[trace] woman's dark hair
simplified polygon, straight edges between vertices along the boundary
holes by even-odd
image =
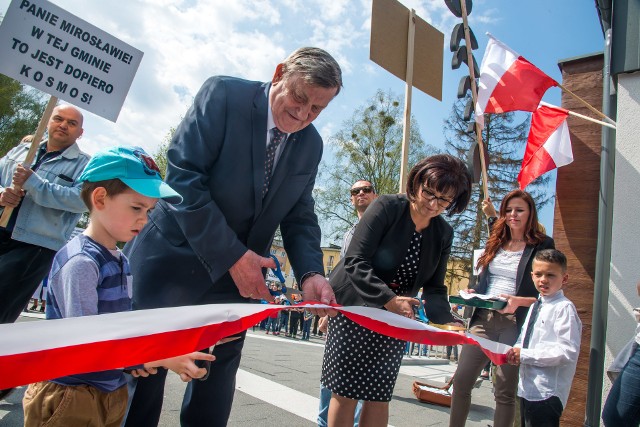
[[[464,162],[457,158],[448,154],[439,154],[427,157],[421,160],[410,170],[407,181],[406,192],[408,199],[413,203],[417,198],[418,192],[422,190],[422,185],[426,183],[426,186],[443,194],[456,194],[453,200],[446,210],[449,216],[456,213],[461,213],[466,207],[470,199],[471,193],[471,183],[472,179],[467,167]]]
[[[101,187],[105,188],[108,196],[112,197],[124,192],[129,188],[128,186],[118,179],[111,179],[107,180],[94,182],[84,182],[81,191],[81,198],[91,213],[93,206],[91,200],[91,195],[96,188]]]
[[[546,235],[540,231],[538,224],[537,210],[535,204],[535,202],[530,194],[521,190],[513,190],[506,195],[502,201],[499,213],[499,217],[494,223],[483,254],[479,259],[477,265],[479,267],[486,268],[493,259],[498,251],[511,237],[510,229],[507,223],[506,214],[506,209],[509,201],[515,198],[519,198],[526,202],[530,211],[525,228],[524,239],[527,245],[535,246],[543,241]]]

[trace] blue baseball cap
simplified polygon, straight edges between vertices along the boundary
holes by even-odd
[[[176,204],[182,202],[183,197],[162,180],[160,171],[154,160],[141,147],[125,146],[117,146],[97,153],[92,157],[79,178],[78,182],[96,182],[114,179],[118,179],[135,191],[147,197],[163,199],[169,203]]]

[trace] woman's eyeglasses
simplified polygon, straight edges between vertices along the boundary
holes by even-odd
[[[350,189],[350,194],[353,196],[358,195],[360,192],[361,191],[366,194],[372,193],[373,191],[373,186],[360,186],[362,187],[357,187]]]
[[[438,197],[438,196],[428,189],[424,187],[422,187],[422,194],[425,199],[430,202],[434,200],[435,199],[436,200],[439,207],[444,209],[450,206],[453,201],[442,197]]]

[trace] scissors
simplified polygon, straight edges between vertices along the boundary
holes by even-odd
[[[429,321],[425,314],[425,309],[422,300],[415,298],[415,299],[419,301],[419,305],[412,305],[413,309],[416,320],[423,323],[429,323]]]
[[[203,367],[207,370],[204,376],[197,379],[201,381],[205,381],[209,376],[211,369],[210,370],[211,365],[211,361],[207,360],[201,361],[203,360],[197,360],[193,362],[199,367]],[[230,336],[232,337],[227,337],[220,340],[215,344],[209,347],[208,353],[212,355],[214,350],[216,345],[220,345],[242,338],[239,336]]]

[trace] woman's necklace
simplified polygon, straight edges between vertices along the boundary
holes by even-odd
[[[511,239],[508,244],[508,248],[510,249],[515,246],[516,246],[520,243],[522,243],[526,241],[523,239]]]

